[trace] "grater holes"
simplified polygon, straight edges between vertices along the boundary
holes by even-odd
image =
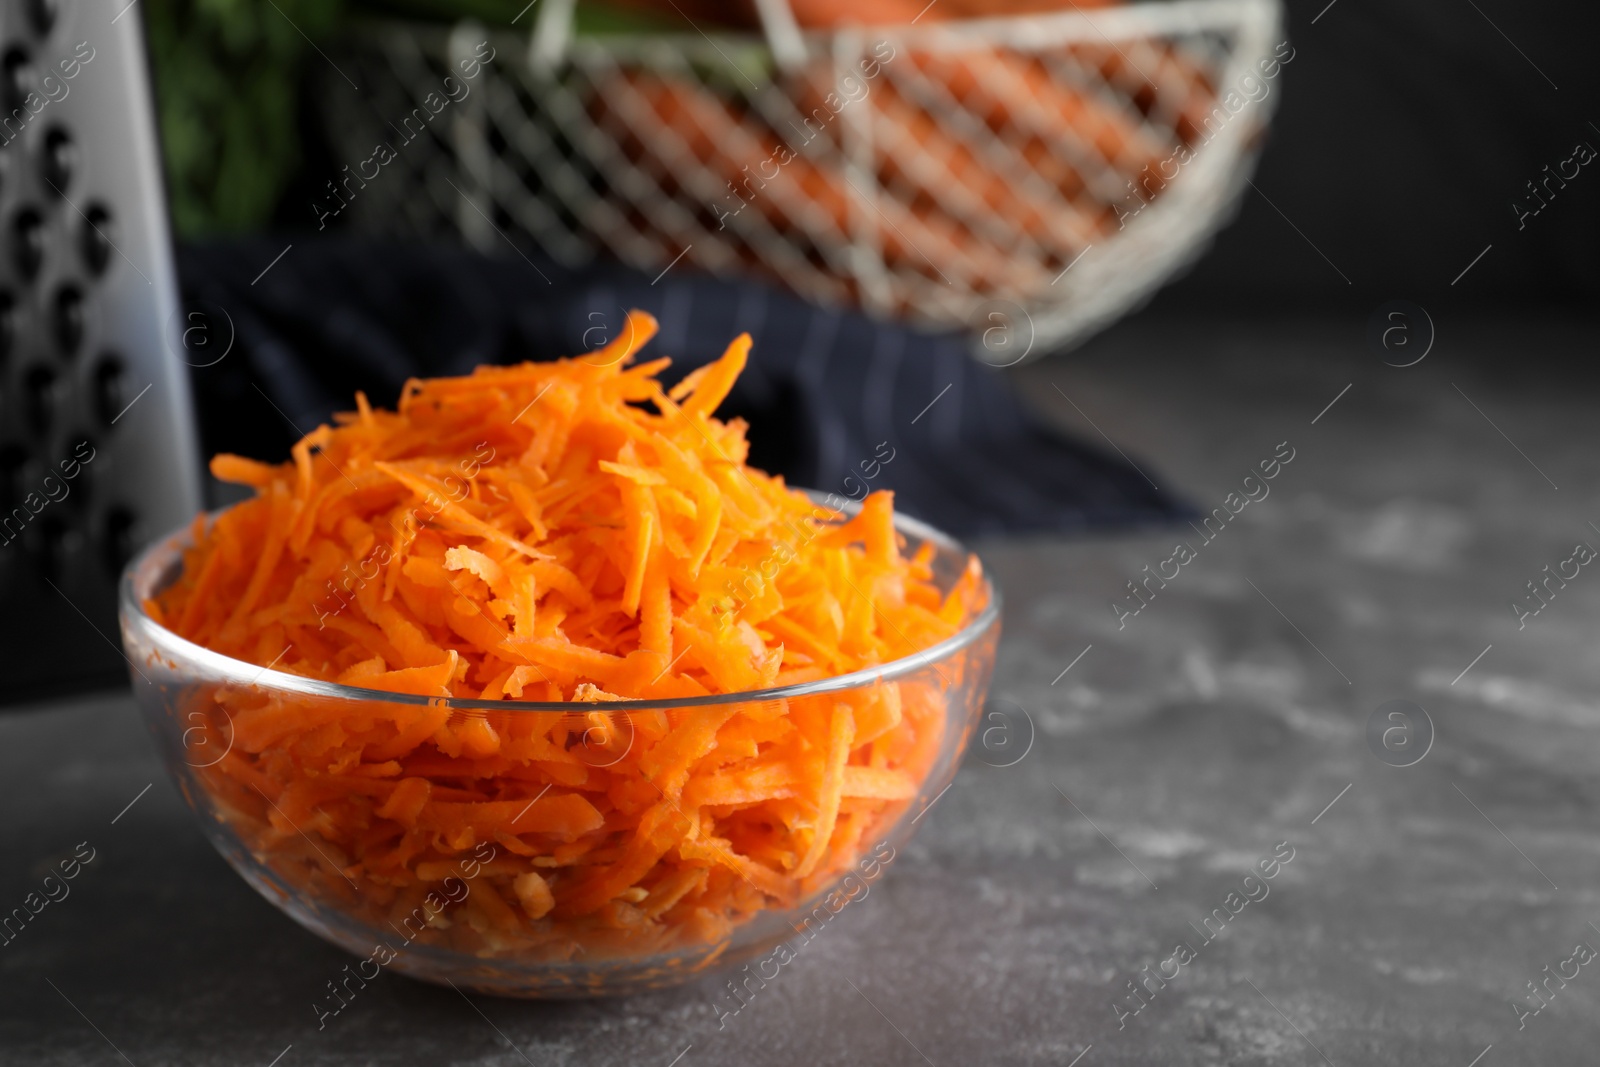
[[[22,107],[33,83],[33,73],[28,51],[20,46],[13,46],[0,57],[0,99],[8,116]]]
[[[86,220],[81,239],[81,252],[87,268],[92,275],[98,276],[104,272],[109,263],[113,247],[112,229],[113,223],[109,209],[103,204],[95,203],[89,206],[85,214]]]
[[[41,173],[46,183],[57,195],[64,196],[71,182],[77,163],[77,149],[70,133],[60,126],[54,126],[46,132],[41,164]]]
[[[93,372],[93,404],[96,415],[102,425],[109,427],[128,403],[126,370],[122,360],[115,355],[109,353],[100,357]]]
[[[24,208],[16,215],[13,225],[13,262],[19,274],[26,280],[32,280],[38,273],[43,261],[45,244],[44,235],[44,220],[40,213],[32,208]]]
[[[59,17],[60,5],[59,0],[26,0],[26,6],[29,19],[36,33],[41,36],[48,35],[54,27]]]
[[[52,306],[52,325],[57,345],[62,355],[68,357],[75,355],[82,342],[85,331],[87,313],[82,290],[75,285],[63,285],[57,292]]]

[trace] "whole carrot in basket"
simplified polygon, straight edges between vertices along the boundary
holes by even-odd
[[[1162,41],[1131,41],[1119,47],[1097,42],[1073,44],[1069,50],[1073,62],[1087,67],[1127,96],[1142,115],[1172,125],[1185,146],[1208,138],[1217,122],[1226,120],[1212,112],[1219,97],[1212,77],[1199,63],[1184,54],[1173,43]]]
[[[806,28],[824,29],[844,25],[890,25],[911,23],[927,6],[926,0],[790,0],[790,7],[798,24]],[[746,28],[758,28],[760,21],[754,3],[749,0],[621,0],[624,6],[652,11],[680,21]]]
[[[805,28],[830,29],[851,25],[881,26],[1046,13],[1113,6],[1120,0],[932,0],[820,0],[790,0],[790,8],[798,24]],[[670,16],[675,15],[696,22],[745,27],[760,25],[753,3],[724,0],[623,0],[626,6],[651,10]]]
[[[986,122],[993,131],[1041,142],[1054,153],[1081,159],[1084,164],[1131,174],[1166,155],[1169,147],[1143,127],[1132,107],[1122,111],[1111,101],[1098,98],[1056,77],[1034,56],[979,48],[956,53],[912,52],[907,57],[919,72]]]
[[[1118,5],[1122,0],[938,0],[922,17],[919,22],[931,19],[950,20],[991,18],[1095,9]]]
[[[790,6],[798,23],[807,28],[828,29],[850,24],[868,26],[901,25],[910,23],[926,10],[924,17],[932,17],[932,11],[939,7],[937,1],[930,10],[926,0],[791,0]]]
[[[748,128],[720,97],[697,84],[644,72],[629,72],[607,82],[597,97],[605,103],[597,121],[625,131],[637,144],[640,165],[653,167],[664,181],[677,182],[675,159],[684,153],[723,178],[725,198],[715,211],[720,222],[737,227],[739,214],[751,209],[776,230],[797,230],[819,243],[850,240],[859,221],[869,227],[889,264],[922,272],[930,277],[963,279],[972,288],[997,286],[1025,292],[1050,279],[1047,273],[1005,253],[939,213],[921,214],[891,197],[877,196],[868,207],[855,201],[871,191],[846,179],[843,160],[827,146],[821,162],[791,148],[808,133],[820,145],[810,127],[795,126],[793,140],[786,143],[770,132]]]
[[[894,82],[885,77],[849,107],[862,108],[871,120],[870,135],[879,183],[891,189],[913,189],[913,208],[948,214],[977,236],[1013,253],[1048,255],[1067,261],[1098,236],[1101,227],[1093,215],[1074,205],[1058,183],[1036,176],[1033,168],[1012,146],[985,133],[975,143],[958,135],[925,109],[905,99]],[[808,71],[788,83],[803,108],[815,112],[835,88],[831,67]]]

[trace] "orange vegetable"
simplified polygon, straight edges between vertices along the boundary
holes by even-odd
[[[571,702],[571,712],[298,696],[259,686],[218,685],[194,701],[232,745],[224,759],[194,761],[220,815],[286,881],[411,939],[486,955],[561,958],[711,949],[754,912],[795,902],[829,884],[916,795],[940,750],[949,677],[880,681],[839,693],[608,714],[617,699],[706,697],[849,673],[900,658],[952,635],[984,606],[977,560],[947,595],[934,586],[926,552],[907,557],[895,529],[891,494],[875,492],[849,521],[748,465],[743,423],[713,418],[749,357],[748,336],[668,391],[656,378],[669,362],[632,363],[657,323],[634,311],[618,339],[584,358],[481,369],[467,377],[407,382],[395,413],[359,406],[308,435],[278,467],[221,455],[213,473],[254,487],[256,496],[196,525],[182,576],[148,608],[184,638],[277,671],[389,693],[437,698]]]
[[[809,136],[752,128],[745,124],[739,108],[691,80],[628,70],[608,79],[595,100],[596,120],[622,143],[631,158],[669,190],[676,189],[680,169],[671,162],[684,151],[724,176],[729,188],[713,192],[717,225],[740,228],[760,223],[825,248],[865,226],[890,264],[926,274],[929,285],[945,285],[944,272],[958,272],[963,265],[976,264],[984,276],[1020,291],[1049,282],[1050,273],[975,238],[964,226],[937,213],[921,212],[894,198],[875,198],[868,208],[863,185],[852,188],[839,158],[817,160],[794,151]]]

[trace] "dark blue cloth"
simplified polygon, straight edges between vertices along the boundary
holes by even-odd
[[[871,488],[892,488],[899,509],[958,535],[1083,532],[1161,524],[1187,514],[1117,455],[1049,430],[1020,404],[1003,374],[970,358],[963,337],[922,333],[848,311],[820,309],[763,284],[716,280],[679,265],[657,279],[611,264],[571,271],[515,254],[490,259],[458,248],[331,240],[298,242],[263,275],[259,273],[283,247],[258,240],[180,248],[179,265],[186,303],[232,325],[235,346],[221,362],[192,371],[205,449],[280,460],[294,438],[351,405],[359,388],[377,405],[391,405],[407,377],[464,374],[477,365],[582,354],[615,336],[629,307],[654,313],[662,330],[643,355],[673,357],[669,380],[720,355],[737,333],[749,331],[755,340],[750,365],[718,415],[744,417],[751,425],[752,462],[799,485],[854,497]]]

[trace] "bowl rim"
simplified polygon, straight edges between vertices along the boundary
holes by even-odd
[[[914,653],[874,666],[829,678],[762,689],[690,697],[581,702],[486,700],[391,692],[308,678],[241,660],[188,641],[147,614],[137,585],[152,585],[191,542],[192,521],[157,539],[136,555],[125,568],[118,582],[118,607],[124,629],[136,628],[160,651],[179,663],[188,662],[216,676],[218,683],[270,688],[316,698],[440,707],[469,712],[548,714],[625,713],[768,702],[842,691],[897,678],[936,664],[979,640],[995,626],[1001,616],[1002,596],[987,567],[982,570],[987,604],[970,622],[950,637]],[[897,511],[894,518],[895,529],[961,555],[976,556],[964,544],[933,526]],[[836,509],[852,515],[859,507],[859,502],[849,501]],[[816,500],[823,499],[819,491],[800,489]],[[212,519],[229,508],[220,508],[205,514]]]

